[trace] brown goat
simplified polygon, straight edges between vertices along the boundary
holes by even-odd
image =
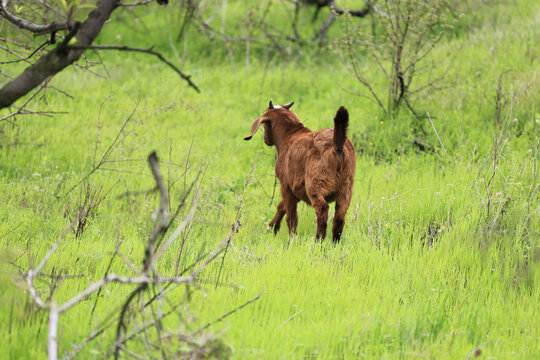
[[[317,217],[317,230],[315,240],[324,239],[326,235],[329,202],[336,201],[333,225],[333,242],[339,242],[343,229],[346,215],[352,196],[356,159],[354,147],[346,135],[349,117],[348,112],[343,106],[339,108],[334,119],[334,128],[312,131],[303,125],[296,114],[289,109],[293,103],[281,106],[274,106],[270,100],[269,108],[252,124],[251,134],[243,139],[250,140],[260,126],[264,124],[264,141],[269,146],[275,145],[277,151],[276,174],[281,184],[282,201],[279,202],[276,214],[269,224],[276,234],[279,230],[282,218],[286,213],[289,235],[296,232],[298,222],[297,205],[300,200],[314,207]]]

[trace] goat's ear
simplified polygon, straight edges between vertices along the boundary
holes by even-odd
[[[243,139],[246,140],[250,140],[257,131],[261,124],[261,123],[266,122],[269,120],[263,117],[259,117],[252,125],[251,130],[251,134]]]
[[[289,109],[291,108],[294,103],[295,102],[291,102],[282,106],[285,107],[283,108]]]
[[[268,109],[274,109],[274,106],[271,100],[269,101],[269,105]]]

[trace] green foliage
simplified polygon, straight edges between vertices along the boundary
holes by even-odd
[[[250,169],[255,166],[247,188],[240,229],[223,261],[219,286],[215,287],[222,257],[202,274],[200,290],[187,294],[182,288],[171,294],[180,301],[190,297],[177,316],[167,318],[163,328],[190,333],[264,291],[260,299],[210,327],[212,337],[196,338],[214,358],[257,359],[317,358],[464,359],[478,348],[483,357],[534,359],[540,357],[538,312],[540,271],[538,173],[540,123],[539,76],[540,7],[535,0],[522,0],[511,3],[474,4],[476,12],[466,12],[431,52],[430,74],[418,69],[419,80],[444,75],[450,86],[416,98],[414,106],[430,114],[433,125],[425,122],[426,140],[436,152],[422,152],[412,143],[416,117],[403,111],[392,121],[382,117],[378,104],[356,94],[361,86],[331,50],[307,47],[302,56],[265,58],[263,48],[252,47],[249,69],[245,70],[245,43],[233,45],[232,59],[220,41],[212,42],[192,24],[180,46],[175,40],[179,30],[178,14],[154,7],[123,13],[106,26],[99,40],[103,45],[115,42],[143,47],[154,45],[191,74],[203,93],[192,92],[170,69],[141,54],[101,52],[108,69],[96,65],[93,70],[109,78],[72,70],[59,74],[51,83],[73,95],[73,100],[49,88],[45,103],[32,101],[30,108],[67,111],[48,117],[26,115],[0,125],[0,333],[5,358],[43,359],[46,347],[46,316],[29,300],[19,274],[43,256],[81,208],[88,188],[105,197],[92,211],[80,236],[70,232],[45,270],[49,273],[83,275],[56,283],[53,298],[63,301],[103,275],[120,238],[120,249],[133,264],[140,264],[158,196],[146,191],[155,186],[144,159],[154,148],[160,157],[163,175],[171,184],[171,209],[185,192],[184,180],[175,182],[186,170],[187,185],[196,177],[201,163],[206,170],[201,185],[202,201],[188,235],[181,264],[176,264],[181,245],[176,243],[159,271],[174,273],[219,243],[228,233]],[[270,98],[276,103],[296,102],[293,108],[310,129],[329,128],[338,105],[345,105],[351,113],[349,132],[358,152],[354,195],[341,244],[314,244],[314,211],[304,204],[299,207],[299,235],[286,250],[286,224],[276,237],[263,231],[275,212],[277,193],[272,202],[274,149],[266,147],[258,134],[251,142],[243,142],[253,120],[264,110]],[[90,316],[95,296],[60,318],[60,353],[72,350],[129,295],[130,288],[110,285],[101,294],[94,314]],[[99,359],[114,340],[113,328],[87,347],[79,358]],[[85,178],[106,151],[138,102],[138,107],[102,169]],[[226,27],[241,23],[245,2],[228,1]],[[386,88],[373,59],[363,55],[360,66],[375,80],[377,92]],[[287,10],[270,1],[269,18],[284,29],[289,27]],[[193,348],[175,337],[164,345],[171,350],[187,353]],[[115,260],[110,271],[127,275],[131,269],[120,259]],[[51,282],[44,278],[37,283],[46,298],[52,290]],[[496,120],[498,80],[505,73],[500,89],[501,116]],[[504,143],[493,168],[493,145]],[[311,11],[299,15],[304,24],[310,24]],[[1,71],[17,73],[24,65],[19,64]],[[339,36],[340,26],[331,27],[330,39]],[[169,40],[180,50],[177,60]],[[142,341],[129,350],[143,350]]]

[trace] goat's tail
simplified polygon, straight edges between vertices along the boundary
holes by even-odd
[[[349,115],[347,110],[345,107],[341,106],[338,110],[334,119],[334,137],[333,137],[336,150],[339,155],[343,152],[343,146],[345,142],[346,138],[348,125],[349,121]]]

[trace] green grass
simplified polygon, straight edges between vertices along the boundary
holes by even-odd
[[[83,274],[80,278],[60,282],[53,297],[60,303],[104,275],[118,239],[122,241],[120,249],[134,264],[140,264],[158,200],[156,194],[122,196],[125,192],[151,189],[154,185],[145,157],[156,149],[165,179],[181,179],[171,187],[171,208],[175,206],[201,166],[207,168],[201,181],[201,198],[180,267],[186,266],[202,252],[210,250],[229,233],[240,199],[245,196],[239,232],[235,235],[221,267],[222,256],[200,275],[203,284],[183,310],[186,321],[168,318],[166,328],[195,330],[262,292],[261,298],[211,327],[209,332],[229,346],[235,359],[343,358],[464,359],[478,346],[484,358],[537,359],[540,355],[538,304],[540,300],[539,198],[532,190],[538,187],[539,79],[540,7],[532,0],[521,0],[514,4],[493,4],[465,16],[433,52],[436,73],[451,65],[445,80],[451,87],[415,98],[418,108],[429,111],[450,158],[445,155],[429,122],[424,123],[426,141],[437,147],[439,154],[421,152],[412,145],[415,118],[403,110],[396,120],[384,119],[372,102],[343,90],[362,90],[334,52],[308,48],[303,56],[294,55],[290,60],[275,57],[266,65],[263,49],[254,48],[249,69],[245,69],[242,46],[235,44],[234,67],[220,44],[208,44],[207,38],[191,28],[185,69],[202,90],[200,95],[192,91],[169,69],[145,55],[102,53],[111,77],[103,80],[87,72],[65,70],[52,83],[75,97],[71,99],[49,89],[46,103],[32,104],[33,108],[67,111],[50,117],[20,116],[14,124],[0,122],[0,318],[3,357],[41,359],[46,353],[47,314],[33,305],[12,261],[24,270],[41,259],[78,212],[86,185],[107,198],[98,206],[81,238],[69,233],[45,269],[49,272]],[[295,100],[294,110],[310,129],[329,128],[338,105],[345,105],[351,113],[350,134],[358,151],[354,195],[341,244],[314,244],[314,211],[303,203],[299,207],[299,235],[286,250],[283,246],[288,237],[285,223],[276,237],[264,231],[275,210],[279,194],[272,201],[274,149],[264,146],[259,133],[249,142],[243,141],[254,119],[264,110],[270,98],[277,104]],[[125,300],[132,288],[110,284],[101,294],[94,315],[90,315],[95,296],[60,317],[60,352],[68,351]],[[163,9],[138,14],[151,29],[145,34],[129,31],[127,15],[106,26],[99,42],[110,43],[119,36],[129,44],[156,45],[171,58],[175,58],[167,43],[178,29],[155,19]],[[516,131],[507,143],[490,186],[495,104],[498,77],[508,68],[503,83],[505,128]],[[135,107],[134,114],[102,169],[81,181],[108,148]],[[113,330],[89,345],[79,358],[97,358],[113,342]],[[163,273],[173,273],[180,244],[174,244],[160,266]],[[129,275],[129,269],[118,257],[110,270]],[[228,17],[238,19],[244,8],[231,1]],[[379,76],[369,58],[364,65],[374,79]],[[173,292],[173,299],[183,299],[184,289]],[[301,20],[308,26],[311,13],[306,12]],[[47,281],[36,282],[47,295]],[[213,286],[220,270],[222,286]],[[339,36],[339,26],[335,25],[330,36]],[[185,183],[181,177],[188,163]],[[275,15],[284,10],[274,5]],[[489,215],[486,201],[492,199]]]

